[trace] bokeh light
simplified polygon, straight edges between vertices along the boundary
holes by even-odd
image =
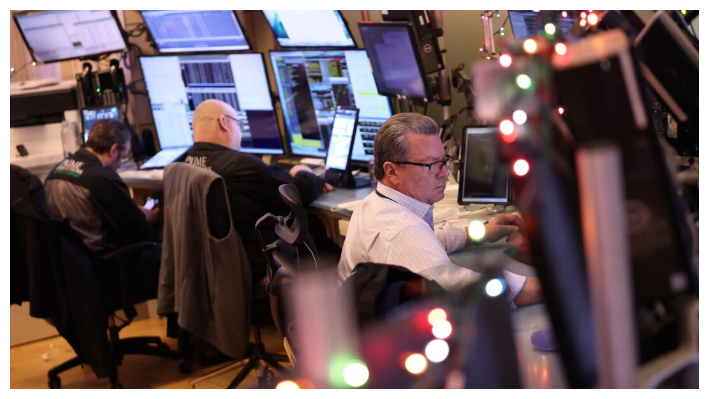
[[[436,308],[431,311],[428,316],[428,321],[432,326],[436,324],[438,322],[447,320],[447,314],[444,309],[440,308]]]
[[[360,387],[365,384],[368,380],[369,376],[369,371],[366,365],[359,361],[357,361],[350,364],[344,369],[343,374],[344,379],[346,383],[350,386],[355,388]]]
[[[408,372],[412,374],[417,375],[421,374],[425,372],[428,366],[428,362],[424,356],[420,354],[411,354],[405,361],[405,367]]]
[[[446,320],[441,320],[434,325],[432,329],[432,334],[437,338],[441,339],[445,339],[449,338],[452,333],[452,327],[451,323]]]
[[[449,354],[450,349],[448,343],[444,341],[439,339],[440,340],[434,340],[430,342],[427,345],[425,349],[425,354],[429,361],[436,363],[441,362],[447,358]]]

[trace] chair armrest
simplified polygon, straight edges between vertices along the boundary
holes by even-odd
[[[103,260],[108,261],[116,260],[121,258],[121,257],[137,253],[141,251],[146,248],[156,245],[156,243],[152,241],[143,241],[128,245],[102,255]]]

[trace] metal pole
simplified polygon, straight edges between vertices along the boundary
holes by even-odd
[[[440,102],[442,106],[443,118],[444,121],[450,117],[451,91],[450,84],[450,80],[446,72],[445,68],[438,71],[439,77],[439,92]],[[443,64],[446,65],[443,41],[443,22],[441,10],[430,10],[428,11],[431,15],[431,22],[436,33],[438,41],[439,48],[442,52]]]

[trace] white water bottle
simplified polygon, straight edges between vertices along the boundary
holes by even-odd
[[[61,136],[64,158],[67,158],[71,156],[80,148],[81,144],[81,139],[78,128],[77,123],[72,121],[63,121],[62,124]]]

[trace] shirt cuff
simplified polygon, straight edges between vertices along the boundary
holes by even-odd
[[[508,299],[511,309],[515,309],[517,305],[514,305],[513,301],[516,296],[522,288],[526,280],[526,277],[515,274],[508,271],[503,271],[503,277],[508,286],[509,290],[509,294]]]
[[[447,221],[435,226],[434,231],[437,237],[445,249],[448,254],[464,247],[467,239],[467,235],[464,227],[456,226]]]

